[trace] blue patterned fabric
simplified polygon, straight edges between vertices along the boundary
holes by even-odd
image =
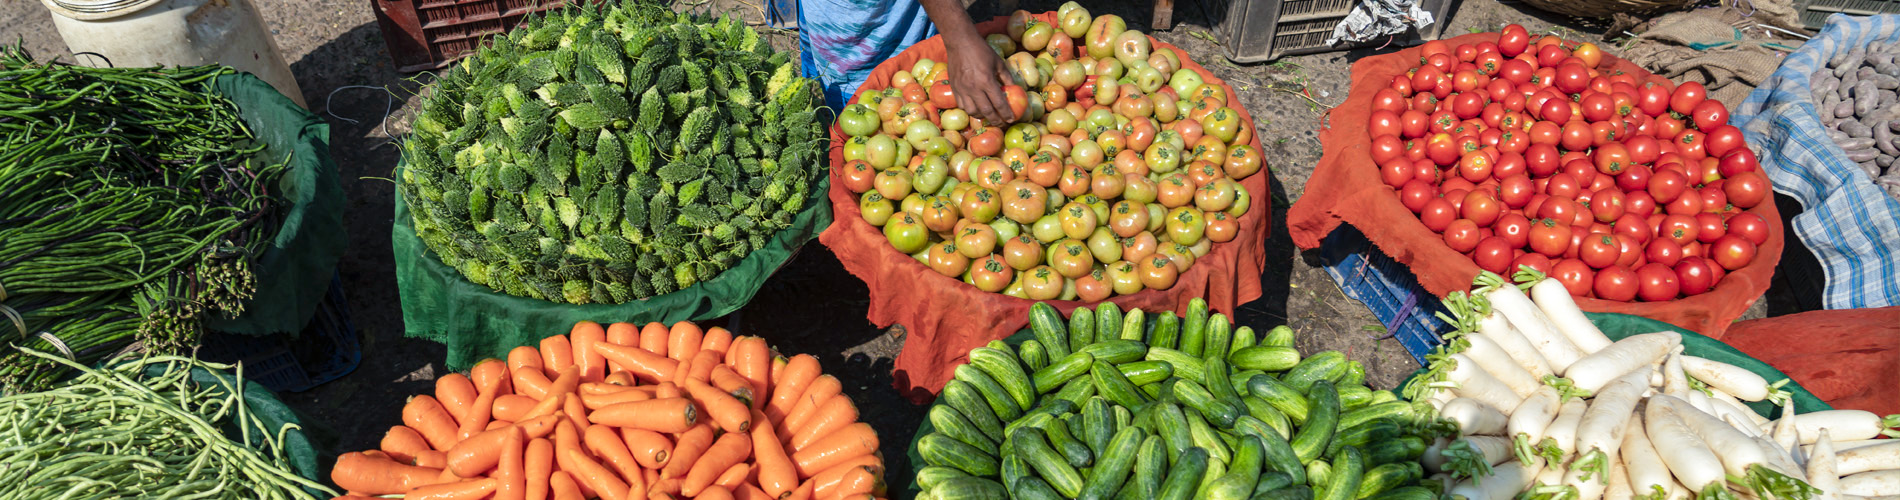
[[[827,104],[835,109],[843,105],[878,64],[918,42],[936,34],[936,30],[921,4],[914,0],[799,0],[798,18],[802,67],[804,75],[820,82],[824,90]]]
[[[1885,307],[1900,304],[1900,204],[1888,196],[1826,135],[1811,96],[1810,74],[1823,67],[1832,54],[1876,42],[1900,40],[1900,16],[1852,17],[1836,14],[1829,16],[1824,30],[1792,55],[1735,110],[1731,122],[1740,124],[1749,143],[1757,149],[1762,167],[1770,177],[1776,191],[1797,199],[1806,210],[1794,218],[1792,230],[1813,252],[1827,274],[1823,303],[1829,309]]]

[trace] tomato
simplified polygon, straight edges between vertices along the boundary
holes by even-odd
[[[928,267],[942,275],[955,278],[961,276],[969,270],[970,264],[970,258],[963,255],[955,243],[946,241],[930,246],[926,256]]]
[[[1671,240],[1680,245],[1686,245],[1697,240],[1700,226],[1691,215],[1672,215],[1665,216],[1657,230],[1659,237]]]
[[[1714,273],[1710,268],[1711,263],[1701,257],[1684,257],[1672,265],[1680,293],[1691,296],[1707,292],[1712,289],[1715,283]]]
[[[1611,96],[1601,93],[1591,93],[1580,100],[1581,114],[1584,119],[1593,122],[1606,120],[1615,115],[1615,101]]]
[[[1581,193],[1581,187],[1576,179],[1572,174],[1565,172],[1559,172],[1545,179],[1544,192],[1554,197],[1574,198]]]
[[[1651,262],[1673,266],[1684,257],[1682,246],[1671,239],[1663,238],[1658,238],[1649,242],[1644,251],[1646,258]]]
[[[1585,66],[1577,64],[1563,64],[1557,67],[1556,76],[1553,86],[1565,94],[1576,94],[1588,89],[1589,76],[1588,70]]]
[[[1470,191],[1463,199],[1463,203],[1459,204],[1460,215],[1482,227],[1489,227],[1501,216],[1503,209],[1501,205],[1488,191]]]
[[[1636,191],[1626,193],[1625,205],[1626,209],[1626,213],[1636,214],[1646,216],[1658,212],[1659,207],[1651,195],[1644,191]]]
[[[1531,249],[1548,257],[1556,257],[1562,255],[1569,249],[1572,237],[1572,232],[1570,226],[1551,219],[1547,218],[1532,222],[1529,245]]]
[[[1648,182],[1646,192],[1658,203],[1666,204],[1674,201],[1683,194],[1688,187],[1689,181],[1687,176],[1674,170],[1662,170],[1654,174]]]
[[[1164,255],[1157,254],[1142,259],[1136,268],[1141,284],[1148,289],[1170,289],[1178,278],[1178,272],[1172,259]]]
[[[1224,243],[1237,238],[1239,229],[1237,216],[1233,216],[1225,212],[1214,212],[1207,216],[1207,224],[1205,232],[1208,241],[1215,243]]]
[[[1397,92],[1402,96],[1409,97],[1413,96],[1414,92],[1411,82],[1411,76],[1404,74],[1399,75],[1395,75],[1387,88],[1391,89]]]
[[[1204,235],[1205,225],[1204,214],[1196,208],[1183,206],[1174,208],[1167,213],[1165,224],[1169,240],[1179,245],[1191,245],[1201,240]]]
[[[1682,115],[1691,115],[1697,107],[1707,99],[1707,89],[1701,83],[1693,81],[1687,81],[1676,86],[1675,90],[1671,93],[1669,101],[1669,110]]]
[[[862,193],[873,189],[877,171],[870,166],[870,164],[861,159],[848,161],[841,169],[841,175],[845,187],[853,193]]]
[[[1699,191],[1692,189],[1685,192],[1674,200],[1664,206],[1665,212],[1669,214],[1676,214],[1692,216],[1702,211],[1704,203],[1704,199],[1701,195]]]
[[[1449,224],[1443,231],[1442,239],[1448,247],[1460,253],[1471,252],[1476,246],[1481,237],[1478,225],[1469,219],[1457,219]]]
[[[1697,241],[1705,243],[1711,243],[1727,234],[1727,225],[1721,215],[1714,213],[1704,212],[1692,215],[1698,228]]]
[[[1635,192],[1646,191],[1653,175],[1653,171],[1647,166],[1640,164],[1631,164],[1626,167],[1624,171],[1615,177],[1615,186],[1626,192]]]
[[[1679,133],[1674,142],[1677,149],[1686,160],[1698,161],[1707,156],[1705,136],[1701,132],[1694,130],[1684,130]]]
[[[1636,266],[1647,260],[1644,256],[1644,249],[1641,243],[1637,242],[1634,238],[1619,234],[1612,234],[1613,238],[1619,246],[1620,255],[1614,264],[1626,267]]]
[[[1637,297],[1639,289],[1638,278],[1635,273],[1627,268],[1618,266],[1614,266],[1598,271],[1594,279],[1592,290],[1597,298],[1613,301],[1627,302]]]
[[[1770,191],[1769,182],[1760,172],[1751,171],[1740,173],[1724,181],[1723,190],[1729,203],[1740,209],[1748,209],[1758,205],[1767,200]]]
[[[1521,269],[1527,267],[1540,273],[1550,275],[1554,264],[1549,258],[1537,253],[1525,253],[1517,250],[1513,250],[1517,255],[1513,261],[1509,264],[1509,269],[1514,270]]]
[[[1244,179],[1258,172],[1262,167],[1262,157],[1254,146],[1242,144],[1230,148],[1222,165],[1226,177],[1236,180]]]
[[[843,132],[854,137],[862,137],[869,136],[881,129],[880,117],[875,110],[861,102],[847,106],[839,114],[839,125]]]
[[[1766,220],[1757,214],[1745,212],[1734,215],[1728,219],[1726,223],[1729,234],[1735,234],[1741,236],[1757,246],[1765,244],[1769,238],[1771,229]]]
[[[1086,205],[1076,201],[1071,201],[1061,207],[1056,213],[1062,232],[1065,236],[1075,239],[1085,239],[1094,231],[1099,222],[1094,211]]]
[[[1438,198],[1438,189],[1433,183],[1417,179],[1413,179],[1400,188],[1400,203],[1415,213],[1422,213],[1425,207],[1429,202]]]
[[[1421,222],[1429,229],[1435,232],[1443,232],[1457,216],[1457,210],[1452,203],[1444,198],[1433,198],[1426,204],[1419,214]]]
[[[905,254],[913,254],[925,250],[929,243],[929,231],[924,225],[921,219],[907,212],[900,212],[892,215],[883,228],[884,235],[894,248]]]
[[[1611,224],[1613,233],[1630,238],[1634,243],[1645,244],[1651,240],[1654,234],[1654,225],[1647,222],[1643,215],[1627,212]]]
[[[1052,300],[1061,296],[1065,287],[1065,280],[1060,274],[1047,266],[1039,266],[1023,272],[1021,279],[1024,297],[1033,300]]]
[[[1557,67],[1562,60],[1568,57],[1568,51],[1554,42],[1553,44],[1540,44],[1535,54],[1538,63],[1541,68],[1552,68]]]
[[[1542,144],[1534,142],[1525,150],[1524,155],[1529,173],[1534,177],[1543,177],[1548,176],[1557,171],[1561,166],[1558,160],[1561,156],[1553,144]]]
[[[1096,260],[1084,241],[1076,239],[1063,239],[1051,245],[1048,249],[1048,255],[1049,267],[1065,278],[1072,279],[1079,278],[1088,274]]]
[[[944,234],[952,233],[960,219],[957,211],[956,204],[945,197],[935,196],[927,196],[928,201],[922,207],[919,216],[926,228],[935,233]]]
[[[1592,233],[1580,239],[1581,246],[1578,250],[1578,258],[1592,268],[1601,269],[1612,265],[1622,256],[1620,247],[1612,236],[1606,233]]]
[[[1567,151],[1583,151],[1591,147],[1594,141],[1591,127],[1587,122],[1579,120],[1573,120],[1564,124],[1560,129],[1559,145]]]
[[[1010,285],[1014,278],[1015,270],[1003,262],[999,256],[992,254],[977,259],[969,265],[969,280],[977,288],[987,292],[999,292]]]
[[[1551,264],[1548,276],[1559,281],[1574,296],[1591,296],[1595,286],[1595,277],[1597,273],[1587,265],[1576,259],[1564,259]]]
[[[1724,124],[1704,129],[1698,124],[1698,129],[1704,133],[1704,150],[1711,157],[1721,158],[1739,150],[1747,150],[1743,133],[1740,129],[1732,125]],[[1704,106],[1712,105],[1719,110],[1723,108],[1715,101],[1705,101]],[[1698,121],[1703,111],[1698,109],[1697,114]],[[1726,110],[1723,110],[1723,119],[1726,120]],[[1749,158],[1752,159],[1752,151]]]
[[[1022,234],[1005,242],[1003,246],[1002,259],[1012,268],[1016,270],[1027,270],[1041,264],[1043,260],[1044,248],[1034,237],[1028,234]]]
[[[1596,45],[1587,42],[1581,44],[1571,51],[1571,56],[1581,61],[1584,66],[1588,68],[1597,68],[1601,62],[1603,57],[1603,53]]]
[[[1646,83],[1640,88],[1637,96],[1637,107],[1646,115],[1659,118],[1669,111],[1669,101],[1673,87],[1667,81],[1660,83],[1652,81]]]
[[[1091,273],[1073,281],[1073,287],[1075,291],[1076,299],[1086,302],[1098,302],[1106,299],[1113,294],[1112,284],[1108,281],[1106,269],[1097,268],[1092,270]]]
[[[1733,271],[1749,264],[1755,257],[1758,249],[1756,245],[1740,235],[1728,234],[1715,241],[1710,247],[1709,253],[1712,260],[1726,270]]]
[[[1734,177],[1743,173],[1759,172],[1759,164],[1756,155],[1748,148],[1738,146],[1737,149],[1721,156],[1718,162],[1718,174],[1724,177]]]
[[[1464,154],[1458,162],[1459,175],[1466,180],[1475,183],[1491,178],[1492,168],[1492,161],[1491,157],[1480,152]]]
[[[1588,214],[1581,205],[1569,197],[1553,194],[1540,208],[1536,216],[1550,219],[1569,225],[1578,218],[1579,214]]]
[[[1670,266],[1655,261],[1638,268],[1635,272],[1638,288],[1638,297],[1645,301],[1656,302],[1671,300],[1677,297],[1680,291],[1680,286],[1678,280],[1678,273]]]
[[[1474,247],[1472,257],[1475,263],[1482,269],[1499,274],[1509,274],[1513,268],[1512,264],[1514,248],[1503,238],[1496,236],[1492,236],[1481,239]]]
[[[1137,266],[1130,261],[1124,260],[1106,265],[1104,270],[1105,280],[1115,294],[1125,295],[1140,292],[1143,288]]]
[[[1702,100],[1687,113],[1698,131],[1711,132],[1718,128],[1728,124],[1729,114],[1727,109],[1719,100]],[[1739,130],[1736,137],[1739,143]]]
[[[1404,111],[1408,105],[1406,98],[1401,95],[1395,89],[1386,88],[1375,92],[1372,102],[1372,109],[1376,111],[1387,111],[1395,114]]]

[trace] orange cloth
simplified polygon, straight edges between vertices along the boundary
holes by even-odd
[[[914,259],[893,249],[879,229],[863,220],[855,196],[844,187],[840,170],[833,168],[830,194],[835,222],[820,235],[820,242],[833,251],[846,269],[866,283],[871,296],[868,319],[880,327],[901,323],[908,336],[895,364],[894,384],[914,400],[927,400],[951,379],[953,369],[966,361],[968,350],[1013,334],[1027,325],[1027,311],[1034,301],[984,292],[953,278],[942,276]],[[1234,241],[1215,245],[1167,290],[1150,290],[1109,299],[1126,310],[1139,307],[1147,311],[1184,310],[1192,297],[1205,297],[1210,309],[1232,314],[1236,306],[1262,296],[1260,281],[1271,206],[1268,168],[1260,172],[1242,181],[1252,198],[1252,209],[1239,220],[1240,232]],[[879,65],[858,91],[885,88],[897,71],[908,69],[920,58],[946,60],[942,38],[932,36]],[[1188,58],[1187,52],[1157,40],[1152,50],[1176,50],[1184,67],[1200,74],[1207,83],[1224,83]],[[831,166],[841,166],[845,136],[836,125],[831,130]],[[1251,129],[1254,123],[1231,88],[1227,88],[1227,104],[1241,115],[1241,122]],[[1004,33],[1008,18],[1000,17],[976,25],[983,34]],[[1065,314],[1084,303],[1074,301],[1050,302]],[[1057,15],[1048,11],[1033,17],[1054,24]],[[1258,133],[1248,144],[1260,148]]]
[[[1378,166],[1370,160],[1368,122],[1373,94],[1416,65],[1422,49],[1414,47],[1392,53],[1362,58],[1353,65],[1351,90],[1346,101],[1330,111],[1329,126],[1320,131],[1324,154],[1299,201],[1290,208],[1286,218],[1291,238],[1300,248],[1317,248],[1324,237],[1344,221],[1361,230],[1383,252],[1412,269],[1421,285],[1436,296],[1467,289],[1480,270],[1473,261],[1443,244],[1442,236],[1427,229],[1412,212],[1401,205],[1394,191],[1382,182]],[[1767,289],[1783,248],[1783,224],[1773,202],[1765,202],[1749,210],[1768,221],[1772,232],[1752,263],[1728,274],[1711,292],[1667,302],[1618,302],[1578,297],[1578,306],[1587,311],[1625,313],[1659,320],[1716,338]],[[1605,55],[1612,70],[1660,79],[1632,63]],[[1468,34],[1445,41],[1452,46],[1498,40],[1498,32]]]
[[[1781,371],[1837,409],[1860,409],[1883,415],[1900,413],[1900,361],[1900,306],[1870,309],[1823,310],[1736,323],[1719,339]]]

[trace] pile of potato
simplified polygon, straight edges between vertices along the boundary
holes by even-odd
[[[1895,139],[1900,130],[1900,62],[1900,41],[1858,47],[1833,55],[1827,62],[1827,67],[1811,75],[1812,96],[1828,135],[1874,182],[1891,196],[1900,199],[1900,168],[1895,167],[1900,156],[1900,140]]]

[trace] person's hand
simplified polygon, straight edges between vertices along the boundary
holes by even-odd
[[[1011,123],[1016,118],[1003,89],[1004,83],[1014,83],[1014,78],[1005,62],[979,36],[945,37],[949,80],[959,108],[993,126]]]

